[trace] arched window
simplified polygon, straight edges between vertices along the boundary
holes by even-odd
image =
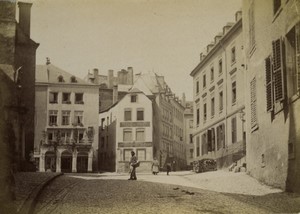
[[[58,82],[64,82],[64,79],[62,75],[58,76]]]

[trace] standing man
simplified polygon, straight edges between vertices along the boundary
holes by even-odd
[[[167,169],[167,175],[169,175],[169,173],[171,170],[171,163],[169,161],[166,165]]]
[[[128,180],[137,180],[136,173],[136,168],[138,165],[138,161],[134,151],[131,151],[131,154],[132,156],[129,163],[130,165],[131,170],[130,177]]]

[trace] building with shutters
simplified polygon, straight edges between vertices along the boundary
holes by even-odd
[[[186,103],[185,101],[184,120],[184,135],[183,133],[184,138],[186,153],[187,169],[192,169],[193,165],[194,157],[194,152],[195,150],[193,140],[193,126],[194,122],[193,113],[193,102],[189,101],[187,101]]]
[[[99,86],[87,82],[51,64],[49,58],[46,65],[37,65],[36,70],[36,77],[35,94],[36,92],[35,107],[36,111],[35,118],[36,123],[35,130],[35,148],[34,157],[38,160],[39,171],[72,172],[88,172],[97,171],[98,161],[98,138]]]
[[[245,46],[247,82],[245,83],[247,93],[246,98],[246,113],[247,141],[247,171],[254,177],[263,182],[273,186],[292,191],[300,192],[300,119],[300,103],[299,99],[300,79],[300,18],[299,14],[300,2],[296,0],[269,0],[265,1],[251,0],[243,1],[243,23],[244,35],[244,48]]]
[[[131,151],[134,151],[140,163],[138,170],[138,172],[150,172],[153,158],[153,138],[152,105],[152,100],[137,88],[131,88],[128,92],[122,99],[116,102],[110,107],[100,112],[99,117],[99,168],[101,171],[124,172],[129,172],[130,168],[129,162],[131,157]]]
[[[200,56],[200,62],[190,74],[193,78],[193,82],[194,88],[193,92],[194,130],[193,134],[194,152],[194,160],[199,160],[207,158],[212,158],[217,160],[217,167],[222,168],[230,166],[233,162],[242,161],[246,154],[245,121],[245,101],[244,97],[245,93],[245,76],[243,46],[243,39],[242,14],[240,11],[235,14],[235,23],[228,23],[223,28],[223,32],[215,36],[214,40]]]

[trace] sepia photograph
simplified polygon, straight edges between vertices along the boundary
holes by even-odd
[[[300,0],[69,0],[0,0],[0,213],[7,214],[100,214],[147,213],[151,214],[214,213],[226,214],[230,213],[300,213]]]

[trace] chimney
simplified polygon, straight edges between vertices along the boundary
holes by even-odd
[[[203,53],[201,51],[200,56],[200,63],[203,59]]]
[[[115,104],[118,100],[118,85],[113,85],[113,104]]]
[[[31,9],[32,3],[30,3],[18,2],[19,10],[19,25],[23,32],[29,37],[30,37],[30,27]]]
[[[240,20],[242,17],[242,11],[237,11],[235,15],[235,20],[236,22]]]
[[[99,70],[96,68],[93,69],[94,85],[95,84],[99,84]]]
[[[127,82],[128,85],[133,85],[133,68],[132,67],[128,67],[127,70],[128,71]]]
[[[109,89],[113,88],[113,83],[114,75],[114,71],[112,70],[108,70],[108,87]]]
[[[182,104],[185,109],[186,107],[186,100],[185,93],[183,93],[182,96]]]

